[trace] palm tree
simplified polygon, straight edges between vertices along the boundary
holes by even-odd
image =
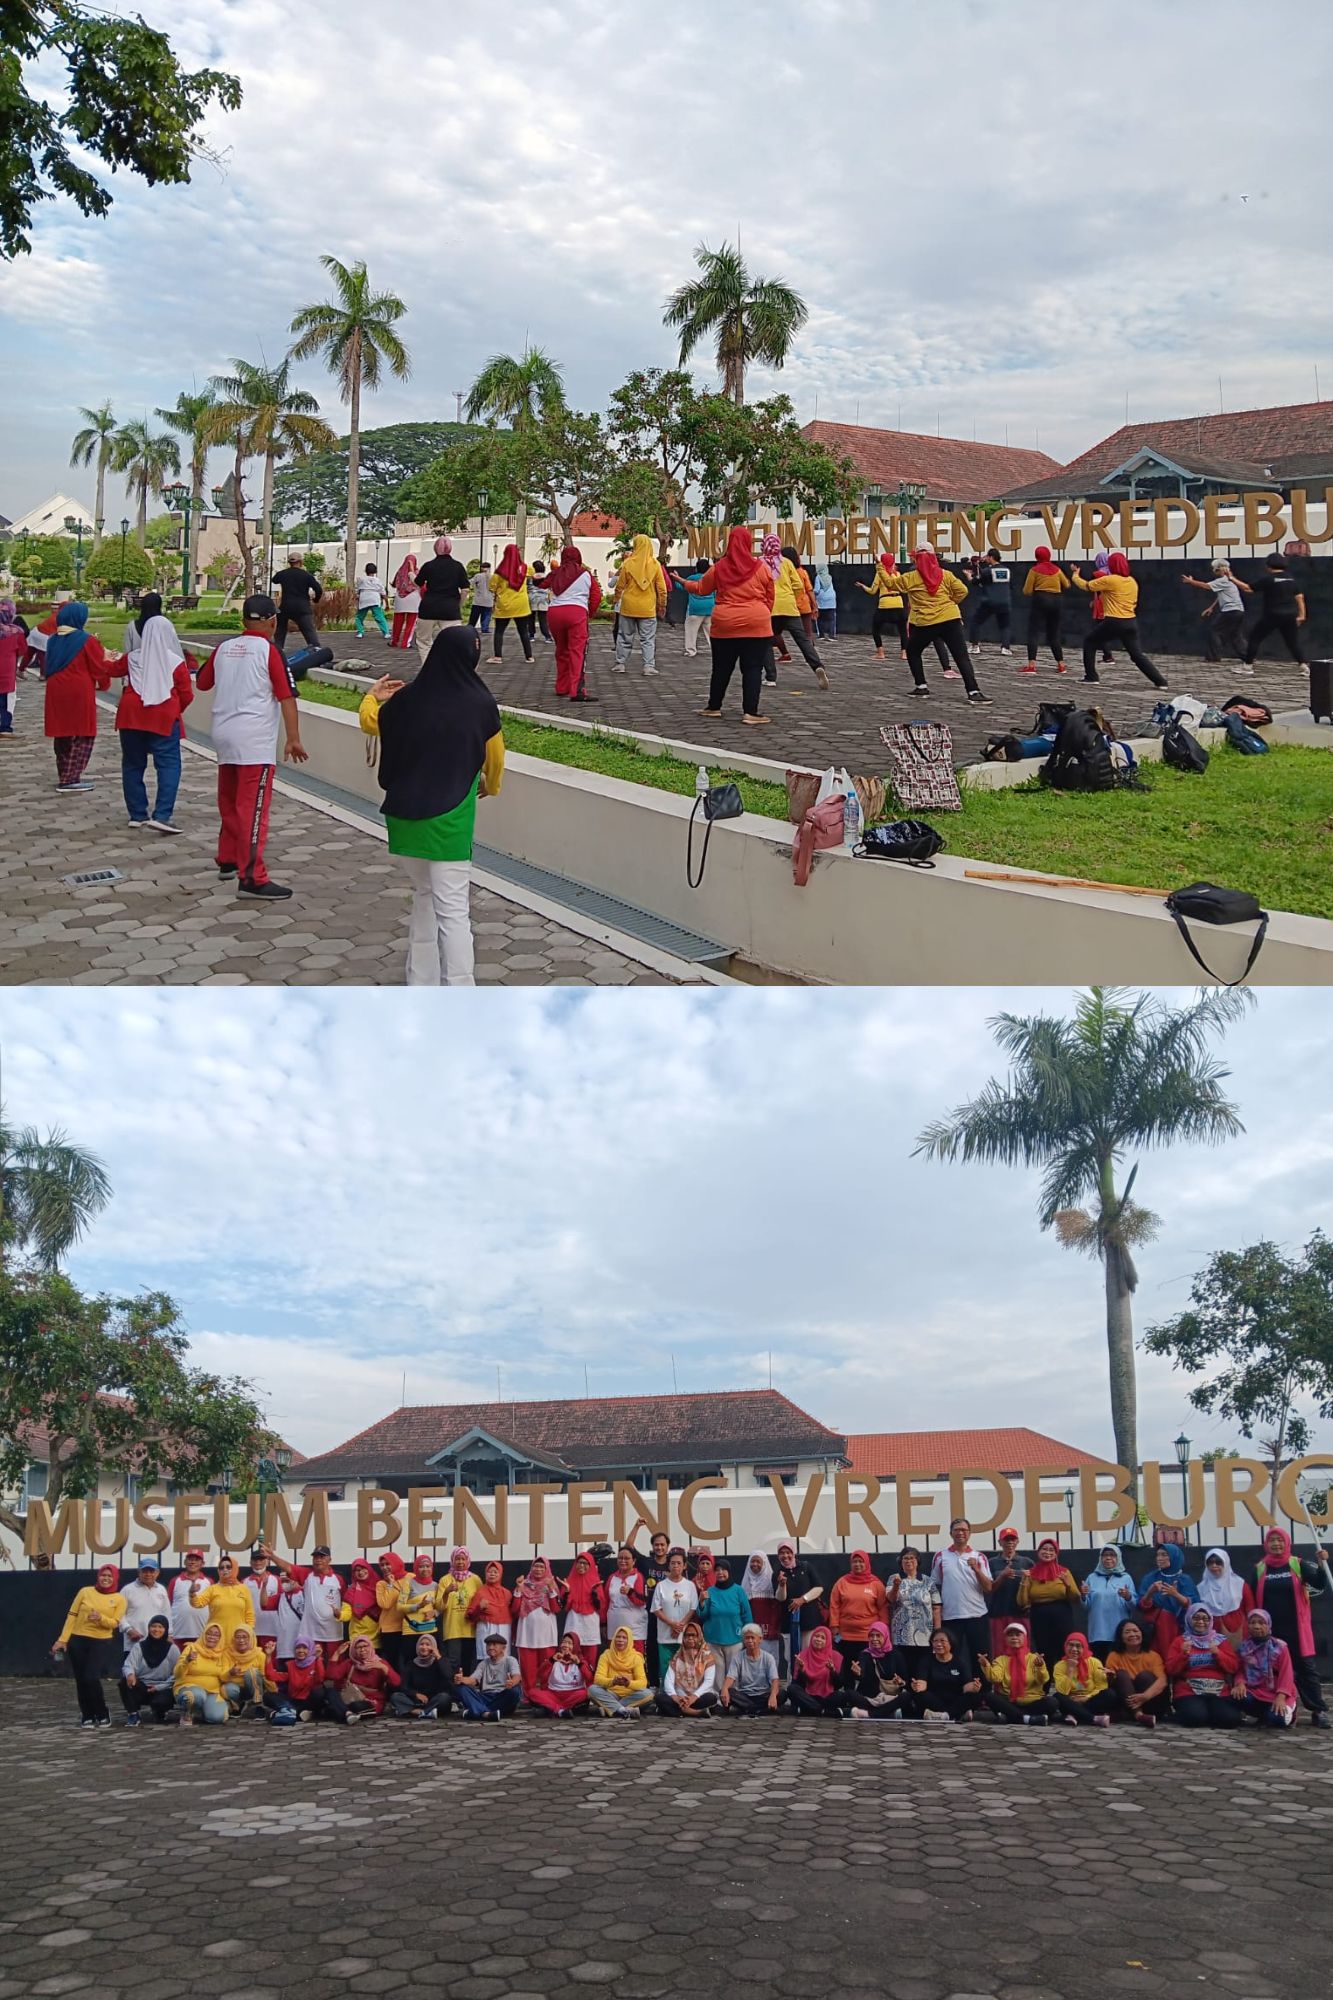
[[[53,1269],[110,1199],[111,1187],[104,1166],[95,1155],[70,1143],[62,1132],[53,1129],[43,1139],[34,1128],[9,1128],[0,1106],[0,1271],[8,1249],[30,1249],[43,1269]]]
[[[394,325],[406,312],[405,302],[394,293],[372,293],[364,259],[348,267],[335,257],[325,255],[320,260],[333,279],[335,298],[300,309],[289,328],[296,337],[290,353],[296,360],[322,356],[329,371],[339,379],[341,399],[349,406],[348,501],[346,528],[346,575],[349,585],[355,579],[359,521],[360,402],[363,385],[371,391],[378,389],[385,365],[397,379],[407,379],[412,363]]]
[[[530,428],[542,416],[564,404],[562,367],[543,351],[528,344],[520,356],[493,355],[471,385],[464,409],[469,421],[507,424],[519,431]],[[525,547],[527,528],[527,496],[518,495],[515,538],[520,551]]]
[[[264,465],[261,518],[261,535],[265,559],[271,569],[271,526],[274,466],[280,457],[299,462],[318,451],[329,449],[336,441],[333,431],[318,414],[319,404],[313,395],[290,385],[290,357],[274,367],[233,358],[231,375],[214,378],[210,386],[218,401],[202,423],[210,441],[232,438],[236,443],[238,514],[244,509],[239,493],[239,469],[245,456],[263,457]]]
[[[781,281],[751,278],[739,249],[725,243],[716,251],[701,243],[694,253],[700,276],[679,288],[665,303],[664,324],[680,330],[680,363],[682,367],[703,339],[712,335],[724,394],[743,404],[746,365],[754,360],[781,370],[797,334],[808,321],[808,308],[798,292]]]
[[[1038,1213],[1042,1229],[1053,1228],[1062,1244],[1102,1260],[1112,1416],[1118,1461],[1137,1478],[1138,1456],[1132,1301],[1138,1281],[1133,1249],[1156,1235],[1160,1219],[1130,1199],[1138,1163],[1118,1189],[1116,1171],[1129,1150],[1166,1146],[1175,1141],[1217,1143],[1244,1130],[1220,1086],[1228,1073],[1210,1053],[1209,1040],[1239,1018],[1252,997],[1239,991],[1208,991],[1187,1008],[1095,987],[1079,998],[1072,1018],[1000,1014],[989,1026],[1013,1065],[1007,1080],[990,1079],[978,1097],[925,1129],[915,1150],[930,1157],[1044,1168]]]
[[[212,391],[180,392],[173,409],[158,408],[155,413],[180,435],[189,440],[190,452],[191,507],[188,560],[192,590],[198,573],[198,545],[204,510],[204,490],[211,439],[206,425],[215,403]]]
[[[105,474],[113,459],[113,441],[118,425],[108,402],[96,408],[80,407],[79,414],[85,421],[85,427],[78,432],[72,443],[70,464],[74,466],[86,466],[96,457],[96,491],[93,550],[100,545],[104,520]]]
[[[145,545],[148,499],[150,491],[159,492],[167,476],[180,476],[180,453],[174,441],[168,433],[153,433],[145,419],[129,422],[119,429],[112,442],[112,468],[125,474],[128,487],[137,500],[136,538],[140,547]]]

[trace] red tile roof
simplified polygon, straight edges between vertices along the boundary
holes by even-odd
[[[1034,473],[1024,468],[1005,485],[1005,496],[1038,498],[1058,488],[1058,493],[1081,497],[1146,444],[1171,457],[1173,449],[1183,455],[1280,467],[1283,460],[1291,460],[1293,473],[1302,459],[1317,466],[1333,452],[1333,401],[1277,406],[1124,425],[1051,475],[1035,475],[1040,490],[1023,485]]]
[[[314,1480],[364,1476],[425,1474],[428,1460],[469,1430],[478,1429],[581,1471],[733,1460],[772,1462],[802,1457],[843,1458],[845,1442],[777,1391],[762,1389],[719,1393],[404,1407],[337,1446],[304,1462],[303,1475]]]
[[[1061,470],[1057,461],[1042,451],[813,420],[803,427],[803,435],[833,452],[851,458],[868,485],[878,485],[890,493],[904,481],[925,484],[927,501],[946,500],[970,504],[982,502],[1026,479],[1047,479]]]
[[[582,512],[575,515],[570,525],[569,540],[576,542],[580,537],[595,538],[615,538],[624,531],[625,523],[621,519],[597,513]]]
[[[1027,1428],[905,1432],[848,1435],[847,1442],[851,1471],[885,1478],[898,1473],[940,1477],[962,1467],[1019,1474],[1025,1470],[1038,1467],[1068,1471],[1081,1465],[1099,1462],[1094,1455]]]

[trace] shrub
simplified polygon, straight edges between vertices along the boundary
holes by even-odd
[[[313,610],[317,629],[352,623],[355,612],[355,593],[345,585],[339,584],[325,589],[323,597]]]
[[[104,584],[118,590],[128,586],[144,589],[151,587],[153,580],[153,564],[148,554],[132,540],[126,539],[123,545],[120,536],[105,540],[84,566],[83,579],[85,587],[95,584]]]

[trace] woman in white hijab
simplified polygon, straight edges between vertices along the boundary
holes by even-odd
[[[1234,1573],[1227,1550],[1213,1547],[1206,1552],[1204,1570],[1198,1585],[1198,1600],[1209,1608],[1216,1626],[1234,1647],[1246,1638],[1248,1614],[1255,1608],[1250,1585]]]
[[[774,1574],[771,1560],[764,1550],[755,1550],[748,1559],[740,1579],[741,1589],[750,1602],[752,1619],[761,1631],[763,1650],[774,1660],[780,1675],[783,1671],[782,1607],[776,1598]]]
[[[171,621],[162,615],[162,598],[154,592],[142,598],[137,616],[126,628],[124,658],[110,664],[113,676],[124,675],[127,683],[115,719],[121,742],[123,791],[131,828],[147,828],[168,836],[180,830],[171,822],[181,777],[181,744],[184,734],[182,714],[193,698],[192,661],[183,651]],[[156,797],[150,814],[145,776],[150,757],[156,772]]]

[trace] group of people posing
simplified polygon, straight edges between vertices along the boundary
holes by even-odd
[[[1051,1536],[1024,1556],[1011,1529],[989,1557],[972,1548],[970,1524],[959,1518],[934,1560],[906,1547],[885,1579],[862,1550],[827,1590],[790,1540],[735,1565],[704,1547],[687,1550],[656,1533],[649,1552],[600,1545],[577,1554],[561,1576],[539,1555],[509,1583],[498,1560],[476,1567],[460,1545],[441,1574],[430,1554],[354,1559],[344,1578],[323,1546],[302,1566],[257,1546],[245,1577],[229,1554],[210,1576],[197,1550],[167,1587],[152,1556],[126,1586],[112,1563],[76,1595],[52,1652],[72,1665],[83,1727],[110,1726],[102,1680],[110,1647],[120,1644],[119,1689],[128,1727],[146,1718],[221,1723],[244,1713],[282,1725],[367,1718],[503,1720],[524,1704],[551,1717],[768,1717],[781,1712],[820,1719],[969,1721],[980,1712],[1001,1723],[1107,1727],[1116,1720],[1151,1729],[1166,1717],[1188,1727],[1289,1727],[1302,1703],[1317,1727],[1328,1728],[1309,1605],[1323,1572],[1293,1554],[1286,1531],[1271,1529],[1252,1580],[1236,1574],[1224,1549],[1208,1549],[1196,1583],[1175,1544],[1161,1547],[1136,1583],[1114,1544],[1080,1583]]]

